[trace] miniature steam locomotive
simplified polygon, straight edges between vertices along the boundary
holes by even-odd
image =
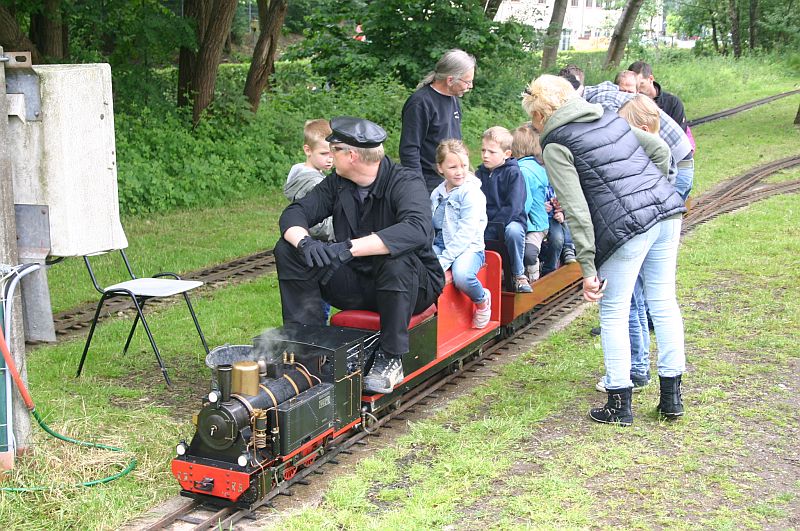
[[[379,337],[380,319],[377,313],[354,310],[338,312],[331,319],[331,326],[290,325],[267,331],[254,340],[253,346],[224,346],[213,350],[206,359],[213,372],[212,386],[193,422],[197,429],[191,441],[178,443],[171,470],[182,487],[182,495],[217,504],[251,508],[258,505],[275,488],[294,477],[299,469],[309,466],[330,447],[353,430],[362,429],[412,389],[447,371],[458,370],[466,359],[477,354],[484,345],[529,322],[534,308],[579,282],[581,276],[576,263],[562,268],[534,283],[534,294],[519,294],[501,290],[501,258],[496,252],[486,251],[486,264],[477,275],[492,297],[492,313],[489,325],[483,329],[471,328],[473,306],[471,300],[454,287],[449,271],[445,287],[436,305],[412,317],[409,332],[410,351],[403,358],[405,378],[390,394],[370,394],[363,390],[362,378],[368,372]]]

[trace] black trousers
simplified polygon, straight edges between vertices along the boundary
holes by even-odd
[[[408,326],[412,315],[423,311],[436,301],[438,294],[425,267],[413,252],[393,258],[387,255],[369,257],[372,262],[372,275],[367,275],[349,266],[352,262],[340,267],[326,285],[319,284],[320,270],[307,267],[302,255],[297,249],[281,238],[276,245],[274,252],[276,260],[284,324],[295,323],[314,325],[325,325],[325,317],[321,303],[322,299],[340,310],[365,310],[380,313],[381,329],[380,341],[382,350],[389,356],[399,357],[409,351]]]

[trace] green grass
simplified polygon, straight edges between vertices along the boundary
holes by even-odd
[[[440,417],[414,425],[408,436],[359,465],[354,476],[341,477],[326,498],[323,512],[303,513],[290,527],[320,526],[429,528],[464,522],[486,525],[583,527],[596,526],[597,487],[604,474],[619,474],[631,458],[647,473],[660,460],[649,433],[659,428],[694,451],[681,453],[680,472],[705,490],[742,502],[742,508],[702,501],[713,509],[683,524],[671,512],[646,521],[629,513],[624,526],[648,527],[687,526],[731,527],[762,523],[796,502],[800,482],[789,483],[751,504],[752,492],[768,490],[748,471],[732,474],[739,452],[755,456],[761,450],[744,448],[748,437],[727,417],[740,395],[736,384],[744,375],[786,401],[787,392],[777,384],[794,380],[775,371],[797,359],[797,308],[790,291],[775,287],[769,278],[782,279],[797,265],[786,262],[797,256],[797,197],[773,200],[701,228],[682,251],[680,279],[693,355],[688,422],[677,426],[659,424],[650,414],[639,411],[633,431],[588,430],[582,415],[598,398],[589,388],[601,369],[600,345],[584,337],[593,315],[551,338],[525,362],[506,369],[477,393],[453,403]],[[28,373],[38,409],[55,429],[80,439],[96,440],[126,448],[125,455],[70,449],[35,430],[34,456],[21,460],[6,485],[60,485],[109,475],[134,454],[140,465],[130,477],[93,489],[55,490],[41,494],[0,494],[0,526],[17,529],[112,528],[178,491],[168,469],[175,441],[192,434],[188,420],[209,383],[202,350],[185,306],[177,305],[154,313],[149,320],[176,385],[167,391],[145,337],[139,332],[126,359],[119,353],[131,320],[111,320],[99,328],[82,379],[73,378],[84,338],[36,349],[28,355]],[[279,190],[260,191],[258,197],[224,207],[125,219],[135,269],[145,275],[164,270],[188,271],[272,247],[277,236],[277,218],[284,203]],[[797,151],[797,129],[782,123],[797,110],[795,97],[697,128],[699,191],[761,162]],[[211,345],[246,343],[263,329],[280,324],[278,286],[273,276],[195,296],[198,315]],[[51,293],[57,311],[96,297],[82,264],[74,258],[50,269]],[[785,402],[767,412],[753,405],[739,412],[783,436],[798,420]],[[609,436],[640,449],[599,467],[593,461],[608,444]],[[671,500],[653,478],[644,492],[650,500]],[[558,461],[566,448],[592,443],[574,461]],[[746,361],[719,353],[742,347],[748,349]],[[772,289],[755,305],[744,297],[761,289]],[[518,492],[527,476],[540,478],[528,492]],[[504,506],[497,501],[494,492],[512,492]],[[654,400],[653,388],[637,401]],[[733,279],[721,285],[719,271]],[[692,515],[704,512],[693,500]],[[796,179],[796,171],[778,178]],[[508,471],[522,472],[507,480]]]
[[[793,96],[720,120],[697,126],[692,130],[697,143],[697,150],[695,154],[695,177],[692,195],[697,196],[723,180],[744,173],[754,167],[773,160],[800,153],[800,130],[792,124],[797,107],[800,102],[800,96]]]
[[[189,439],[193,433],[188,419],[200,406],[200,396],[209,390],[210,373],[204,364],[205,356],[185,306],[175,305],[149,320],[174,384],[172,390],[166,387],[149,344],[140,328],[126,357],[120,354],[131,320],[116,319],[98,328],[82,377],[74,377],[85,338],[80,337],[56,346],[39,348],[28,355],[29,388],[39,411],[54,430],[78,439],[96,441],[121,447],[127,452],[123,454],[83,449],[54,440],[34,426],[33,456],[20,459],[5,486],[54,486],[53,490],[32,494],[0,494],[0,526],[5,529],[114,529],[177,491],[169,466],[175,444],[182,438]],[[195,298],[195,306],[210,345],[249,344],[259,331],[280,325],[280,307],[276,279],[273,275]],[[138,460],[138,466],[131,475],[103,486],[86,489],[62,489],[64,485],[101,478],[117,472],[132,455]]]
[[[634,398],[635,423],[630,429],[592,424],[586,417],[586,410],[603,399],[592,387],[601,371],[602,354],[598,342],[585,333],[597,317],[593,310],[467,395],[451,403],[439,415],[412,424],[409,433],[332,483],[321,507],[309,508],[281,523],[281,528],[413,529],[613,527],[618,528],[790,528],[793,502],[800,493],[792,464],[781,458],[795,453],[798,412],[790,404],[798,390],[795,375],[800,357],[800,303],[793,288],[800,280],[796,262],[800,247],[795,228],[800,221],[800,195],[774,198],[700,228],[683,242],[679,263],[680,299],[684,310],[689,368],[683,391],[688,415],[678,423],[660,422],[653,409],[659,392],[654,384]],[[778,382],[794,381],[781,392],[769,391]]]

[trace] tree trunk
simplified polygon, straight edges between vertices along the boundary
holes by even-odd
[[[714,11],[713,13],[713,9],[710,13],[711,17],[712,37],[712,41],[716,52],[720,54],[720,48],[718,38],[718,34],[716,21]]]
[[[274,62],[277,49],[278,40],[288,8],[288,0],[258,0],[260,34],[253,55],[245,86],[244,92],[250,103],[252,111],[256,112],[260,103],[262,93],[269,88],[269,79],[274,71]]]
[[[757,30],[756,26],[758,21],[757,18],[758,0],[750,0],[749,9],[749,48],[752,52],[756,46]]]
[[[738,8],[736,4],[736,0],[729,0],[728,5],[728,12],[731,23],[731,37],[734,54],[735,59],[741,58],[741,44],[740,29]]]
[[[793,123],[796,125],[800,125],[800,106],[798,106],[798,110],[794,121]]]
[[[556,63],[556,59],[562,32],[566,9],[568,0],[555,0],[551,17],[546,33],[543,48],[541,65],[540,70],[544,72],[552,68]]]
[[[225,39],[231,28],[237,5],[237,0],[215,0],[211,6],[207,25],[203,34],[203,39],[199,43],[199,47],[193,68],[192,82],[193,102],[193,121],[195,125],[199,122],[201,114],[213,100],[216,78]]]
[[[33,63],[39,63],[41,59],[39,51],[37,47],[22,31],[13,14],[4,5],[0,4],[0,46],[9,51],[30,51]]]
[[[189,105],[192,100],[192,81],[197,52],[197,48],[202,41],[208,22],[209,12],[208,3],[202,0],[185,0],[184,9],[184,18],[192,20],[195,27],[195,34],[196,40],[194,48],[181,47],[179,51],[179,62],[178,79],[177,102],[178,107],[184,107]]]
[[[487,19],[493,20],[496,15],[499,8],[502,3],[502,0],[485,0],[484,7],[484,12]]]
[[[54,59],[62,59],[65,57],[62,18],[61,0],[44,0],[41,12],[32,14],[30,34],[31,38],[36,44],[41,54],[46,57]]]
[[[645,0],[627,0],[619,20],[615,27],[609,46],[607,56],[602,69],[617,68],[622,60],[627,43],[631,32],[635,24],[639,12]]]

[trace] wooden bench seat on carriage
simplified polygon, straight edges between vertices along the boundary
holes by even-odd
[[[409,352],[403,359],[404,372],[407,380],[426,370],[439,361],[457,352],[470,346],[488,333],[496,333],[500,323],[500,277],[501,259],[497,253],[487,251],[486,262],[477,275],[486,289],[490,289],[492,301],[492,309],[490,322],[485,329],[475,329],[471,326],[474,307],[472,301],[454,286],[450,270],[446,272],[446,285],[436,304],[413,316],[410,321]],[[329,324],[333,326],[364,329],[376,331],[380,331],[380,315],[376,312],[361,310],[346,310],[333,315]]]

